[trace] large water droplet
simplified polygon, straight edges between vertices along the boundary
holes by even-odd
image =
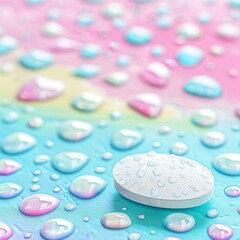
[[[148,29],[143,27],[135,26],[136,27],[132,27],[126,32],[125,37],[126,41],[131,44],[136,45],[143,45],[150,42],[151,41],[153,36],[152,37],[152,32]]]
[[[240,196],[240,187],[238,186],[230,186],[226,188],[225,189],[224,191],[227,196],[232,197],[236,197]]]
[[[220,155],[213,160],[213,164],[214,168],[222,173],[229,175],[240,175],[240,154],[238,153],[228,153]]]
[[[88,161],[88,157],[85,154],[76,152],[63,152],[58,154],[53,158],[52,162],[52,166],[57,170],[64,173],[73,173],[80,170],[87,162]]]
[[[227,23],[222,23],[217,26],[217,35],[222,38],[225,39],[229,40],[233,40],[239,38],[240,35],[240,31],[239,26],[235,25],[236,24],[225,22]]]
[[[213,224],[208,227],[208,234],[211,239],[216,240],[226,240],[230,239],[233,235],[233,230],[229,227],[225,225],[221,224]]]
[[[72,223],[64,219],[59,218],[55,218],[48,221],[43,224],[40,230],[40,232],[43,238],[50,240],[57,240],[64,239],[71,235],[74,231],[75,227]]]
[[[119,150],[128,150],[134,147],[135,147],[143,141],[143,137],[141,133],[137,131],[133,130],[125,129],[120,129],[113,134],[112,138],[111,143],[113,147]]]
[[[177,53],[177,59],[182,66],[187,67],[193,67],[199,64],[202,60],[204,56],[204,55],[203,51],[199,48],[192,45],[186,45],[188,46],[181,47]]]
[[[100,66],[96,65],[85,64],[83,65],[82,65],[76,68],[73,72],[74,75],[79,77],[86,78],[91,78],[96,76],[100,74],[101,70]]]
[[[0,55],[6,54],[7,53],[13,50],[17,47],[18,43],[16,39],[11,36],[4,36],[0,38]]]
[[[176,232],[185,232],[190,230],[194,227],[195,223],[195,219],[190,215],[182,213],[175,213],[167,216],[164,220],[164,228],[165,226],[168,230]]]
[[[114,85],[118,86],[126,84],[128,82],[129,78],[128,74],[126,72],[114,71],[116,72],[112,72],[106,76],[106,82],[112,85]]]
[[[101,178],[94,176],[89,175],[85,175],[78,178],[77,178],[70,184],[69,189],[70,192],[77,197],[81,198],[86,199],[92,198],[96,196],[104,190],[107,185],[107,182]]]
[[[50,195],[46,194],[34,194],[36,195],[32,195],[24,199],[21,203],[19,209],[20,207],[21,212],[29,216],[38,216],[46,214],[51,212],[56,209],[59,205],[60,201],[56,198]]]
[[[144,93],[146,94],[141,94],[136,96],[129,101],[129,106],[131,107],[138,112],[147,117],[157,117],[160,113],[162,111],[163,105],[161,98],[157,95],[152,93]]]
[[[21,65],[29,69],[34,70],[40,69],[48,66],[54,62],[54,57],[48,52],[40,50],[34,50],[30,52],[25,54],[22,56],[21,57],[19,61]]]
[[[197,125],[203,127],[209,127],[213,126],[217,123],[218,119],[218,117],[216,113],[213,110],[209,109],[199,109],[193,114],[192,118],[192,122]]]
[[[188,146],[184,143],[180,142],[176,142],[171,146],[170,151],[171,153],[177,155],[181,155],[179,156],[186,154],[188,151]]]
[[[154,62],[149,64],[148,63],[147,69],[142,72],[141,71],[140,77],[142,80],[151,85],[157,87],[161,87],[165,86],[168,82],[171,74],[169,69],[164,65],[162,63]]]
[[[101,222],[104,227],[111,229],[121,229],[128,228],[132,223],[131,219],[130,218],[127,214],[119,212],[112,212],[107,214],[102,217]]]
[[[8,240],[13,236],[14,232],[9,226],[2,222],[0,222],[0,239],[3,240]]]
[[[43,77],[37,77],[33,79],[30,79],[32,80],[26,82],[21,88],[18,94],[18,99],[22,100],[23,101],[43,101],[54,98],[61,94],[65,89],[65,84],[59,81],[50,79]]]
[[[1,159],[0,162],[0,175],[8,175],[16,172],[17,171],[22,168],[22,165],[19,163],[13,160],[9,159]]]
[[[2,145],[2,149],[5,153],[10,154],[18,154],[26,151],[29,150],[35,146],[37,142],[36,139],[29,135],[25,133],[21,132],[16,132],[9,135],[3,140]]]
[[[179,27],[177,33],[180,36],[186,39],[197,39],[201,37],[202,33],[200,28],[195,24],[191,22],[184,22],[186,23],[182,23]]]
[[[103,102],[103,97],[100,95],[96,93],[92,92],[83,92],[77,97],[73,99],[72,104],[73,107],[81,111],[87,112],[91,112],[94,111],[100,107]]]
[[[212,148],[216,148],[220,147],[225,144],[226,140],[225,136],[224,134],[220,132],[212,131],[213,132],[208,132],[203,135],[201,141],[205,146]]]
[[[192,77],[184,86],[184,91],[192,95],[194,95],[207,98],[214,98],[219,97],[222,93],[222,88],[216,80],[209,76],[205,75],[199,75]]]
[[[101,47],[98,45],[93,43],[89,43],[85,45],[84,45],[82,49],[81,50],[81,56],[86,59],[92,59],[96,57],[100,54],[101,50]]]
[[[87,137],[92,133],[93,129],[93,128],[89,123],[75,120],[68,120],[62,123],[61,124],[59,128],[59,135],[64,139],[70,141],[79,141]]]
[[[21,192],[22,194],[23,188],[19,185],[14,183],[8,182],[4,182],[6,183],[1,183],[0,186],[0,199],[7,199],[12,198],[18,196]]]

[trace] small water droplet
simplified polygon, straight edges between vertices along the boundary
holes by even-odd
[[[180,142],[176,142],[171,146],[170,151],[171,153],[177,155],[181,155],[179,156],[186,154],[188,151],[188,146],[184,143]]]
[[[113,229],[121,229],[128,228],[132,223],[132,222],[128,215],[124,213],[118,212],[111,212],[113,213],[109,213],[103,216],[101,220],[101,224],[106,228]]]
[[[135,27],[132,27],[126,32],[125,37],[126,41],[131,44],[136,45],[143,45],[150,42],[152,39],[153,38],[152,33],[149,29],[143,27],[137,26],[133,26]]]
[[[210,218],[216,218],[219,214],[218,210],[214,209],[210,209],[212,210],[207,211],[207,216]]]

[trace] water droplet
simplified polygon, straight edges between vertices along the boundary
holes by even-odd
[[[145,215],[140,214],[139,216],[138,214],[138,218],[141,220],[144,220],[145,219]]]
[[[84,45],[82,49],[81,48],[81,53],[80,53],[83,58],[88,59],[92,59],[96,57],[100,54],[101,51],[101,47],[98,45],[93,43],[89,43],[85,45]]]
[[[185,232],[190,230],[194,227],[195,223],[195,220],[191,215],[180,213],[169,214],[164,220],[164,222],[163,224],[168,230],[176,232]]]
[[[118,86],[126,84],[128,82],[129,78],[128,74],[126,72],[114,71],[107,75],[105,81],[110,84],[113,85]]]
[[[37,164],[43,164],[47,162],[52,158],[49,157],[51,156],[45,155],[40,154],[42,155],[37,155],[34,160],[34,163]]]
[[[55,80],[50,79],[43,77],[36,77],[27,82],[23,85],[18,93],[18,99],[24,101],[43,101],[51,99],[56,97],[60,95],[65,90],[65,86],[62,82]]]
[[[129,228],[127,227],[131,226],[132,222],[130,218],[127,214],[119,212],[111,212],[113,213],[109,213],[103,216],[101,220],[101,224],[106,228],[113,229],[120,229]]]
[[[74,98],[72,102],[72,106],[78,110],[86,112],[90,112],[94,111],[100,107],[103,102],[103,98],[101,95],[91,92],[82,92],[78,97]]]
[[[176,142],[171,146],[170,151],[171,153],[177,155],[181,155],[179,156],[186,154],[188,151],[188,146],[184,143],[180,142]]]
[[[224,191],[227,196],[232,197],[236,197],[240,196],[240,187],[236,186],[230,186],[226,188],[225,189]]]
[[[216,44],[215,44],[211,46],[211,50],[210,51],[212,55],[217,56],[222,56],[224,54],[225,50],[225,49],[222,45]]]
[[[144,93],[146,94],[141,94],[136,96],[129,101],[129,106],[131,107],[138,112],[147,117],[157,117],[161,112],[163,108],[163,104],[161,99],[158,95],[151,93]]]
[[[13,160],[9,159],[1,159],[0,162],[0,175],[7,175],[12,174],[16,172],[23,167],[22,166],[20,163],[19,163]]]
[[[101,70],[100,66],[96,65],[85,64],[83,65],[82,65],[74,69],[73,74],[74,75],[78,77],[85,78],[91,78],[96,76],[100,74]]]
[[[135,147],[143,141],[143,137],[141,133],[137,131],[133,130],[125,129],[121,129],[119,130],[113,134],[112,138],[111,143],[113,147],[119,150],[128,150]]]
[[[117,66],[120,67],[125,67],[129,65],[131,61],[131,57],[127,55],[121,55],[117,60]]]
[[[10,112],[5,113],[2,119],[4,121],[2,122],[8,123],[12,123],[18,120],[19,118],[19,114],[17,112],[13,111],[8,111]]]
[[[212,132],[208,132],[203,135],[201,141],[205,146],[212,148],[216,148],[220,147],[224,145],[226,141],[225,135],[223,133],[214,131],[210,131]]]
[[[152,37],[152,32],[148,29],[143,27],[135,26],[136,27],[132,27],[126,32],[125,37],[126,41],[131,44],[136,45],[143,45],[150,42],[151,41],[153,36]]]
[[[72,204],[68,203],[70,204],[66,204],[64,208],[66,211],[72,211],[76,209],[76,205]]]
[[[192,118],[192,122],[197,125],[203,127],[209,127],[213,126],[217,123],[218,119],[218,117],[216,113],[213,110],[209,109],[199,109],[193,114]]]
[[[15,49],[16,49],[16,48],[18,44],[17,40],[14,37],[5,35],[6,36],[1,37],[0,40],[0,55],[3,55],[10,52]]]
[[[48,221],[43,224],[40,230],[41,236],[46,239],[57,240],[63,239],[68,237],[69,236],[74,232],[75,226],[70,222],[64,219],[59,218],[55,218]]]
[[[30,233],[25,233],[24,236],[25,239],[30,239],[32,236],[32,234]]]
[[[193,67],[199,64],[202,60],[204,56],[204,55],[203,51],[199,48],[191,45],[187,45],[187,46],[182,47],[178,50],[177,55],[177,59],[182,66],[187,67]]]
[[[150,85],[157,87],[161,87],[165,86],[168,82],[171,74],[169,69],[163,64],[158,62],[155,62],[148,64],[147,69],[142,72],[141,71],[140,77],[142,80]]]
[[[157,26],[161,29],[167,29],[171,27],[173,22],[173,20],[171,16],[165,15],[166,16],[161,16],[157,18],[156,23]]]
[[[45,142],[45,146],[49,148],[53,147],[54,146],[54,142],[50,140],[48,140]]]
[[[164,55],[166,50],[165,51],[165,47],[161,45],[156,45],[152,47],[151,51],[151,55],[154,57],[160,57]]]
[[[51,212],[56,209],[59,205],[59,203],[60,203],[58,199],[50,195],[46,194],[34,194],[36,195],[32,195],[24,199],[21,203],[19,209],[20,207],[21,212],[29,216],[38,216],[46,214]]]
[[[128,236],[128,240],[140,240],[141,239],[141,235],[138,233],[130,233]]]
[[[35,146],[37,142],[36,139],[29,135],[25,133],[21,132],[16,132],[11,134],[6,137],[5,138],[2,143],[2,149],[5,153],[10,154],[18,154],[29,150]]]
[[[59,134],[64,140],[71,141],[79,141],[87,137],[92,133],[93,129],[93,128],[89,123],[81,121],[73,120],[69,120],[62,122],[59,128]]]
[[[197,20],[202,24],[209,24],[212,20],[212,16],[210,12],[206,11],[202,11],[198,13],[197,16]]]
[[[95,170],[96,173],[101,174],[105,172],[106,170],[106,168],[104,167],[96,167]]]
[[[213,224],[208,227],[208,233],[209,237],[213,239],[214,240],[226,240],[230,239],[233,235],[233,230],[229,227],[225,225],[221,224]]]
[[[102,159],[104,160],[108,160],[112,159],[113,155],[113,154],[109,152],[105,152],[104,154],[103,152]]]
[[[36,191],[40,190],[40,186],[41,185],[35,184],[31,186],[30,189],[32,192],[38,192]]]
[[[205,75],[199,75],[192,77],[184,86],[184,91],[188,93],[189,94],[207,98],[214,98],[219,97],[222,93],[222,88],[217,81],[209,76]]]
[[[94,15],[90,13],[86,12],[84,12],[78,17],[77,21],[80,26],[85,27],[89,26],[94,23]]]
[[[89,175],[85,175],[78,178],[77,178],[70,184],[69,189],[70,192],[77,197],[81,198],[86,199],[92,198],[96,196],[100,193],[106,188],[107,184],[107,182],[101,178],[94,176]]]
[[[124,15],[124,10],[125,12],[123,5],[117,2],[111,2],[109,3],[108,3],[104,9],[103,13],[105,17],[107,17],[111,19],[120,18]]]
[[[9,226],[2,222],[0,222],[0,239],[3,240],[8,240],[13,236],[14,232]]]
[[[43,27],[42,31],[45,36],[52,37],[56,37],[61,36],[63,35],[65,31],[64,27],[55,21],[50,21],[46,23]]]
[[[212,209],[207,212],[207,216],[210,218],[216,218],[219,214],[218,210],[214,209]]]
[[[61,191],[61,188],[57,186],[58,187],[54,187],[53,192],[57,193]]]
[[[184,22],[186,23],[182,23],[179,27],[177,32],[179,36],[184,38],[185,39],[197,39],[201,37],[202,33],[200,28],[195,24],[191,22]]]
[[[229,175],[240,175],[240,154],[238,153],[228,153],[220,155],[213,160],[213,165],[215,169],[222,173]]]
[[[53,158],[52,162],[52,166],[57,170],[64,173],[73,173],[78,171],[88,162],[88,158],[85,154],[76,152],[63,152],[58,154]]]
[[[60,176],[57,174],[54,173],[50,175],[50,178],[54,181],[56,181],[60,179]]]
[[[37,129],[42,127],[44,124],[45,123],[43,119],[39,117],[35,117],[31,119],[30,119],[28,123],[28,126],[31,128]]]
[[[83,219],[84,222],[89,222],[90,221],[90,217],[89,216],[85,216]]]
[[[0,199],[6,199],[13,198],[17,196],[22,193],[23,189],[20,185],[14,183],[8,182],[4,182],[6,183],[0,183]]]
[[[166,237],[161,240],[183,240],[177,237],[169,236],[170,237]]]
[[[240,34],[240,30],[238,26],[234,24],[229,22],[229,24],[227,21],[226,23],[222,23],[218,25],[216,31],[217,31],[217,35],[222,38],[228,40],[234,40],[238,38],[239,38]]]
[[[54,62],[54,57],[48,52],[40,50],[34,50],[32,51],[27,53],[22,56],[21,57],[19,61],[21,65],[29,69],[34,70],[41,69],[48,66]]]

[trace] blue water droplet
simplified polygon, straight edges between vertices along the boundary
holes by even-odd
[[[4,36],[0,38],[0,55],[6,54],[7,53],[13,50],[17,47],[18,43],[16,39],[10,36]]]
[[[202,137],[201,140],[201,142],[206,146],[212,148],[216,148],[220,147],[224,145],[226,141],[226,138],[224,134],[220,132],[213,131],[205,133]]]
[[[209,76],[205,75],[199,75],[192,77],[184,86],[184,91],[192,95],[194,95],[207,98],[214,98],[219,97],[222,93],[222,88],[218,82],[214,79]]]
[[[36,139],[29,135],[25,133],[21,132],[16,132],[9,135],[3,140],[2,145],[2,149],[5,153],[10,154],[18,154],[26,151],[29,150],[35,146],[37,142]]]
[[[41,69],[45,67],[46,67],[54,62],[54,57],[48,52],[40,50],[34,50],[30,52],[25,54],[22,56],[21,57],[19,61],[21,65],[29,69],[34,70]]]
[[[188,46],[181,47],[177,53],[177,59],[182,66],[187,67],[193,67],[199,64],[203,58],[204,56],[204,55],[203,51],[199,48],[192,45],[188,45]]]
[[[77,21],[80,26],[85,27],[89,26],[94,23],[94,19],[95,20],[93,15],[90,13],[85,12],[83,13],[79,16]]]
[[[86,59],[92,59],[96,57],[100,54],[101,50],[101,47],[99,45],[91,43],[87,43],[89,44],[84,45],[82,49],[81,50],[81,56]]]
[[[100,66],[96,65],[95,65],[86,64],[82,65],[74,69],[73,74],[75,76],[85,78],[91,78],[96,76],[100,74],[101,70]]]
[[[64,173],[72,173],[78,171],[87,163],[88,159],[88,158],[85,154],[76,152],[63,152],[58,154],[53,158],[52,162],[52,166],[57,170]]]
[[[150,42],[152,39],[153,38],[152,33],[149,29],[142,27],[136,26],[131,28],[126,32],[125,37],[126,41],[131,44],[136,45],[143,45]]]
[[[14,183],[8,182],[4,182],[6,183],[1,183],[0,186],[0,199],[7,199],[12,198],[18,196],[21,192],[22,194],[23,188],[19,185]]]

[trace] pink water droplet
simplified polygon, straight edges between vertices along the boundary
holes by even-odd
[[[21,168],[22,168],[22,165],[19,163],[13,160],[9,159],[3,159],[1,160],[0,161],[0,175],[9,175],[17,171]]]
[[[21,212],[27,215],[32,216],[38,216],[46,214],[51,212],[56,209],[59,206],[59,202],[60,203],[58,199],[50,195],[46,194],[35,194],[37,195],[32,195],[26,198],[21,202],[20,207]]]
[[[9,226],[2,222],[0,222],[0,239],[2,240],[6,240],[10,239],[13,235],[14,233],[13,231]]]
[[[221,224],[213,224],[208,227],[208,234],[211,239],[216,240],[226,240],[230,239],[233,235],[233,230],[229,227],[225,225]]]

